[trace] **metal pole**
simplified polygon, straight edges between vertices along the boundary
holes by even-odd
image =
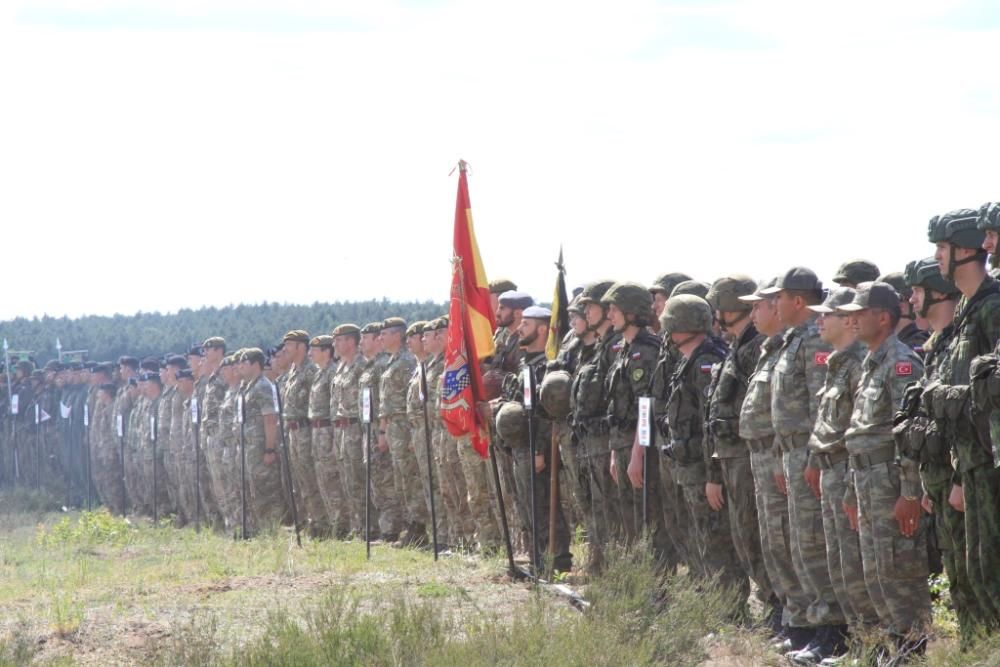
[[[535,440],[534,415],[533,400],[534,394],[533,377],[530,367],[524,366],[522,378],[524,385],[524,404],[528,417],[529,457],[529,466],[530,523],[532,544],[531,549],[532,574],[536,584],[539,577],[539,566],[538,559],[539,555],[538,542],[535,483],[536,483],[535,462],[536,451]]]
[[[366,483],[365,506],[365,525],[366,559],[370,561],[371,551],[371,543],[370,532],[371,522],[370,518],[371,502],[371,481],[372,449],[371,444],[372,434],[371,411],[371,388],[363,388],[362,393],[362,417],[365,427],[365,452],[366,472],[365,479]]]
[[[655,443],[655,421],[653,415],[653,400],[649,397],[640,397],[639,402],[638,427],[637,440],[639,445],[644,447],[642,478],[643,482],[642,495],[642,527],[643,533],[649,529],[649,458],[650,452]]]
[[[201,515],[202,511],[200,478],[201,474],[201,458],[200,439],[199,408],[197,396],[195,395],[191,397],[191,417],[193,426],[196,464],[195,468],[196,476],[195,482],[196,492],[196,515],[195,520],[196,532],[200,533],[201,525]]]
[[[150,425],[152,436],[153,476],[152,482],[153,488],[153,519],[154,527],[158,522],[158,472],[157,443],[158,439],[157,428],[158,416],[155,411],[150,417]],[[153,409],[157,410],[158,406],[158,402],[153,404]]]
[[[241,484],[241,539],[249,539],[248,532],[247,504],[246,491],[246,459],[245,436],[245,407],[243,394],[239,394],[237,400],[237,416],[240,426],[240,452],[241,462],[240,466]]]
[[[513,548],[506,514],[506,510],[498,467],[496,460],[496,455],[495,446],[491,439],[489,443],[489,457],[497,496],[497,500],[502,532],[505,544],[508,560],[508,564],[511,577],[516,579],[520,578],[521,573],[517,570],[514,559]]]
[[[34,404],[35,422],[35,463],[36,471],[34,482],[35,489],[40,488],[41,460],[41,455],[42,443],[40,421],[40,405],[37,399]]]
[[[89,407],[85,402],[83,406],[84,412],[84,427],[82,443],[86,459],[84,468],[86,489],[86,500],[88,512],[92,510],[92,498],[91,467],[89,431]]]
[[[125,463],[125,444],[126,442],[124,424],[124,416],[120,412],[117,416],[117,431],[119,438],[120,459],[121,469],[120,483],[122,499],[122,517],[126,516],[127,500],[126,468]]]
[[[556,554],[556,523],[557,511],[560,499],[559,475],[560,455],[558,445],[558,437],[555,425],[553,423],[551,437],[551,453],[550,457],[551,465],[549,470],[550,480],[549,526],[548,533],[548,553],[554,557]]]
[[[426,374],[426,363],[420,362],[420,387],[424,424],[428,477],[427,481],[430,506],[432,542],[433,546],[434,560],[438,561],[438,540],[434,494],[433,473],[433,464],[431,448],[430,422],[427,403],[428,393]]]

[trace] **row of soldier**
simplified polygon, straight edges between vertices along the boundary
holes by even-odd
[[[1000,525],[993,439],[1000,437],[1000,381],[993,353],[1000,335],[1000,285],[986,270],[1000,227],[1000,207],[988,204],[979,211],[960,209],[930,221],[934,257],[914,261],[901,273],[882,275],[870,261],[845,262],[828,291],[811,270],[799,266],[761,285],[738,273],[704,284],[680,274],[664,274],[651,285],[608,281],[588,282],[570,303],[571,331],[554,361],[545,354],[551,313],[504,279],[490,284],[497,320],[496,353],[482,365],[501,487],[467,441],[453,438],[437,417],[447,320],[409,325],[398,317],[364,326],[340,325],[327,337],[291,330],[276,350],[245,349],[227,356],[224,340],[212,337],[186,355],[79,367],[17,365],[13,387],[24,424],[4,431],[4,462],[35,433],[40,470],[77,471],[74,443],[60,459],[54,418],[31,429],[29,405],[53,392],[41,413],[75,425],[82,410],[90,416],[86,440],[96,493],[115,511],[174,513],[181,524],[201,513],[221,529],[239,531],[243,494],[254,529],[288,520],[290,489],[303,524],[316,536],[360,534],[364,527],[366,444],[362,408],[371,405],[371,500],[381,538],[408,544],[426,542],[432,499],[437,497],[440,541],[498,549],[505,518],[532,561],[569,571],[571,526],[578,521],[587,537],[590,568],[600,569],[608,545],[648,535],[664,567],[718,580],[737,592],[733,620],[746,621],[751,590],[765,606],[778,643],[794,662],[838,662],[854,633],[883,632],[888,652],[901,658],[924,650],[931,615],[927,575],[940,561],[947,575],[965,646],[1000,623]],[[654,437],[640,438],[640,405],[650,400]],[[550,511],[552,469],[560,470],[564,498]]]

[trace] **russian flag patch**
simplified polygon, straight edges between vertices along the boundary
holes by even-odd
[[[700,368],[701,373],[707,374],[712,372],[711,371],[713,366],[713,364],[702,364],[701,363]]]

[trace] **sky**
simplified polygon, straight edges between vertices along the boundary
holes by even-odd
[[[634,2],[542,1],[323,2],[300,0],[5,0],[0,6],[0,214],[6,246],[0,316],[114,314],[267,301],[296,303],[377,298],[447,300],[458,159],[467,160],[475,226],[488,278],[509,277],[541,301],[550,299],[561,245],[570,286],[604,278],[649,283],[660,273],[682,270],[705,282],[735,271],[766,279],[796,265],[810,266],[826,281],[846,258],[869,257],[887,272],[933,252],[925,237],[929,217],[1000,198],[1000,10],[994,3],[941,0],[845,1],[828,6],[789,0]]]

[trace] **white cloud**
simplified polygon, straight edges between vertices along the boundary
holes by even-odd
[[[729,270],[769,276],[801,262],[827,275],[846,257],[868,256],[889,270],[930,251],[922,232],[930,215],[996,198],[996,32],[955,32],[937,27],[959,3],[848,3],[825,12],[795,2],[703,3],[447,3],[424,9],[397,5],[215,2],[145,3],[142,18],[124,11],[122,3],[54,3],[0,13],[0,83],[9,101],[0,107],[0,208],[8,244],[34,252],[7,252],[6,270],[29,285],[6,293],[0,316],[150,310],[267,299],[292,302],[379,297],[445,299],[455,186],[447,174],[459,157],[472,162],[471,197],[487,272],[512,277],[547,299],[558,245],[564,244],[570,284],[605,276],[646,281],[666,270],[683,269],[706,281]],[[106,25],[68,26],[97,14]],[[276,30],[254,29],[272,20]]]

